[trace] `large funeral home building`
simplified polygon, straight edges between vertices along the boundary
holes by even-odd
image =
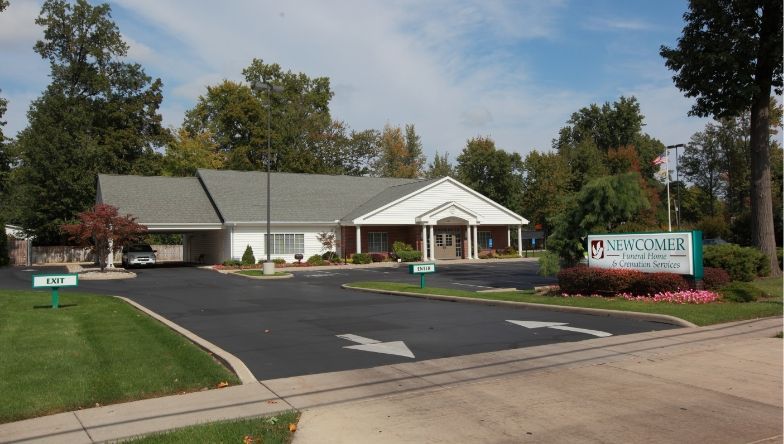
[[[483,251],[507,249],[512,243],[512,238],[520,239],[522,226],[528,223],[526,219],[450,177],[430,180],[281,173],[271,173],[271,190],[271,258],[281,258],[291,263],[299,253],[305,258],[326,252],[319,238],[321,233],[336,233],[338,255],[349,257],[355,253],[372,253],[389,254],[395,241],[402,241],[421,251],[424,260],[477,259]],[[116,206],[121,214],[131,214],[152,233],[182,233],[184,260],[189,262],[220,263],[228,259],[239,259],[250,244],[256,259],[266,258],[265,241],[267,230],[267,173],[200,169],[194,177],[170,177],[115,175],[98,175],[96,202]]]

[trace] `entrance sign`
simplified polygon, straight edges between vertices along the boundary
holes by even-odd
[[[424,263],[420,264],[409,264],[409,274],[420,274],[420,288],[425,288],[425,275],[431,273],[435,273],[436,270],[435,263]]]
[[[702,244],[702,231],[697,231],[684,232],[631,233],[625,234],[597,234],[588,236],[588,261],[589,267],[636,270],[649,273],[660,272],[666,272],[684,275],[690,275],[697,279],[701,279],[703,275]]]
[[[59,306],[59,287],[73,287],[78,286],[78,274],[61,274],[57,275],[33,275],[32,288],[52,288],[52,308],[57,309]]]

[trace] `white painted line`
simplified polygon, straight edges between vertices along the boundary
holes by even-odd
[[[337,337],[361,344],[376,344],[382,342],[376,340],[356,335],[350,334],[345,334],[343,335],[336,335]]]
[[[550,327],[567,325],[567,323],[551,322],[529,321],[508,320],[506,321],[526,328],[532,329],[537,328]]]
[[[542,328],[551,328],[565,331],[569,331],[587,334],[599,337],[605,337],[612,336],[611,333],[595,330],[586,329],[568,326],[568,323],[554,322],[528,321],[508,320],[506,321],[529,329]]]
[[[346,346],[344,348],[378,353],[396,355],[411,358],[415,358],[414,354],[413,354],[403,341],[394,341],[390,342],[362,345]]]
[[[484,288],[494,288],[494,287],[478,285],[468,284],[459,283],[453,282],[454,285],[467,286],[471,287]]]
[[[611,333],[595,330],[585,329],[573,327],[565,326],[553,326],[549,328],[570,331],[592,335],[599,337],[605,337],[612,336]]]

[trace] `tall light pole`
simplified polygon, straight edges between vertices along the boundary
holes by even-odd
[[[254,91],[267,92],[268,125],[267,132],[267,152],[266,165],[267,171],[266,212],[267,217],[266,226],[266,237],[265,239],[266,261],[263,265],[263,274],[274,274],[274,264],[271,260],[271,245],[272,241],[271,234],[271,115],[272,106],[271,99],[272,93],[282,93],[283,87],[279,85],[274,85],[262,78],[262,80],[253,82],[251,86]]]
[[[675,163],[676,181],[678,184],[676,202],[676,224],[678,231],[680,228],[679,218],[680,210],[680,191],[681,185],[679,180],[678,165],[678,147],[683,148],[686,146],[683,143],[679,144],[672,145],[665,147],[669,150],[675,148]]]

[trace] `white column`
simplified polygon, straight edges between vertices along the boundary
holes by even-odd
[[[507,248],[510,247],[511,247],[511,227],[507,226]]]
[[[107,268],[115,268],[114,265],[114,258],[113,243],[113,239],[110,238],[108,242],[109,244],[109,251],[107,259]]]
[[[358,224],[355,228],[356,236],[356,251],[354,251],[358,254],[361,253],[361,230],[359,225]]]
[[[429,225],[430,239],[430,260],[434,261],[435,259],[435,255],[434,251],[435,247],[435,242],[434,225]]]
[[[471,232],[470,225],[466,226],[465,238],[464,238],[467,246],[465,259],[471,259],[472,257],[472,251]]]
[[[427,228],[423,223],[421,233],[422,241],[421,250],[422,254],[422,258],[423,260],[427,260]]]
[[[474,224],[473,229],[472,237],[473,247],[473,259],[479,259],[478,235],[478,226]]]
[[[522,244],[522,237],[521,239],[522,233],[522,227],[520,224],[517,229],[518,247],[518,252],[521,258],[523,254],[522,249],[523,251]]]

